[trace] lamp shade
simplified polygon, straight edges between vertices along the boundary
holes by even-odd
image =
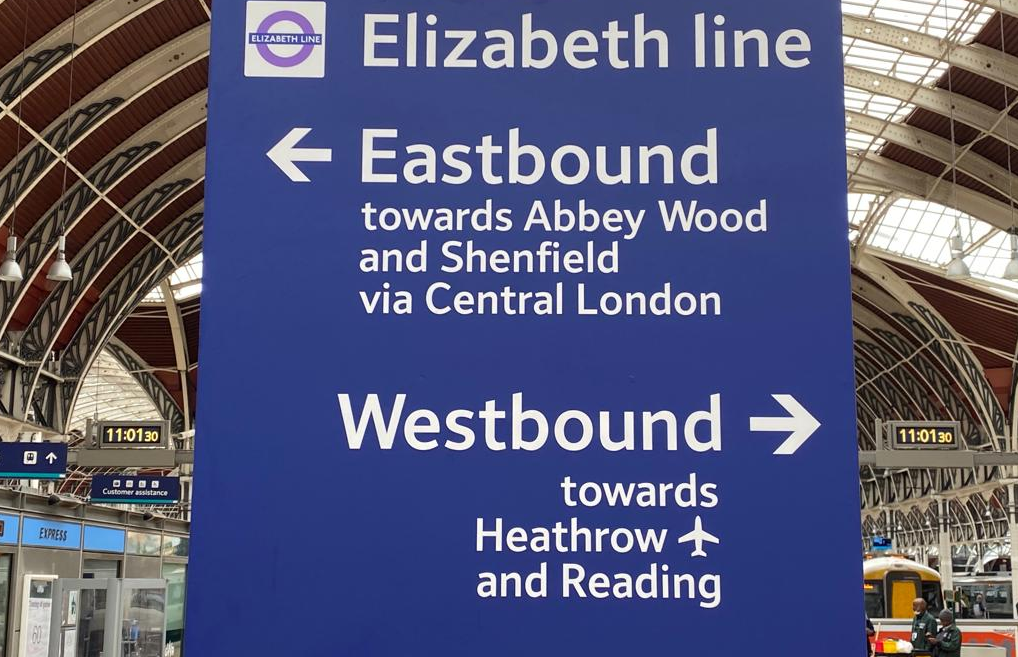
[[[9,282],[16,282],[21,281],[23,277],[20,267],[16,260],[17,238],[12,235],[7,238],[7,250],[3,261],[0,265],[0,281]]]
[[[57,255],[48,272],[47,279],[52,281],[63,282],[71,281],[73,278],[72,270],[66,260],[65,253],[65,238],[61,235],[59,239]]]

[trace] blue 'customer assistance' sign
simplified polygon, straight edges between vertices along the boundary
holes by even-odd
[[[90,498],[92,502],[111,504],[174,504],[180,501],[180,477],[136,475],[137,476],[115,474],[113,475],[93,475],[91,483],[91,494]]]
[[[836,657],[856,654],[863,610],[859,586],[858,509],[845,181],[839,3],[825,0],[634,0],[459,1],[366,0],[361,2],[218,2],[213,18],[201,400],[188,628],[193,655],[476,656],[781,654],[803,627],[822,628]],[[824,549],[790,552],[774,537],[802,531],[803,521],[823,523]],[[809,605],[788,573],[824,573],[824,602]]]

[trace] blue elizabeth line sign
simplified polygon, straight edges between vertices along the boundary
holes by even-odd
[[[860,621],[857,476],[846,209],[840,4],[832,0],[548,0],[544,2],[365,0],[218,3],[213,19],[208,166],[203,310],[199,434],[212,437],[198,451],[188,614],[189,651],[197,657],[228,654],[512,656],[714,654],[723,640],[750,652],[816,626],[833,636],[858,637]],[[768,537],[800,531],[803,517],[824,520],[825,550],[793,553]],[[803,605],[789,571],[825,573],[825,605]],[[854,656],[856,641],[825,646],[832,657]],[[265,275],[265,254],[288,265]]]

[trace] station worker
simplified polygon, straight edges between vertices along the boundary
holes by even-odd
[[[913,601],[914,618],[912,623],[911,642],[913,646],[913,651],[918,652],[931,653],[933,648],[928,639],[928,636],[936,636],[937,632],[937,622],[934,616],[929,613],[926,602],[923,598],[918,598]]]
[[[937,657],[959,657],[962,640],[962,636],[960,631],[954,623],[954,616],[952,612],[945,610],[941,612],[939,617],[941,626],[939,633],[934,637],[929,637],[929,643],[934,646],[934,655]]]

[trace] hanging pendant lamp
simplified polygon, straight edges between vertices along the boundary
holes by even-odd
[[[66,260],[65,253],[65,237],[61,235],[58,241],[58,248],[56,258],[50,267],[47,276],[48,280],[59,282],[67,282],[73,280],[73,274],[71,268]]]
[[[0,265],[0,281],[7,282],[20,282],[23,278],[21,269],[16,259],[17,241],[17,237],[12,235],[7,238],[7,250],[3,261]]]
[[[952,259],[947,268],[946,274],[948,278],[957,280],[966,279],[971,276],[970,271],[963,258],[964,254],[964,248],[960,229],[950,237],[950,248]]]

